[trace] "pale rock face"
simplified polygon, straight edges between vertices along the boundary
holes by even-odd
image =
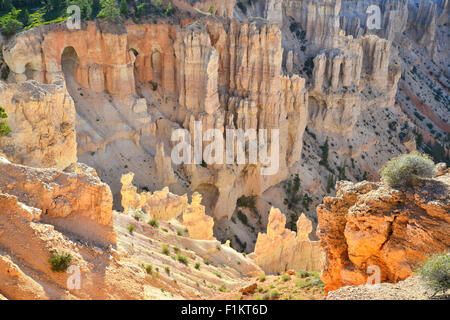
[[[286,0],[283,2],[285,15],[300,24],[302,29],[306,31],[306,39],[310,41],[314,47],[314,50],[332,48],[336,46],[340,32],[339,15],[341,8],[341,0],[325,0],[321,1],[307,0]]]
[[[347,35],[351,35],[355,38],[358,38],[367,34],[375,34],[390,41],[393,41],[397,35],[401,33],[407,28],[408,18],[408,0],[378,0],[374,1],[364,0],[343,0],[340,20],[341,29],[345,30]],[[369,17],[366,12],[370,5],[375,5],[379,7],[381,12],[380,23],[380,29],[370,29],[367,25],[367,21]],[[374,17],[374,12],[370,14]]]
[[[8,116],[8,123],[12,130],[10,135],[0,138],[0,148],[8,159],[14,162],[35,167],[54,168],[63,169],[76,162],[75,108],[73,100],[67,92],[63,81],[61,80],[57,83],[49,85],[33,81],[16,84],[8,84],[0,81],[0,105],[4,107]]]
[[[358,183],[342,182],[337,185],[338,192],[336,196],[324,198],[324,203],[317,208],[320,229],[318,233],[322,247],[326,254],[326,262],[322,278],[328,290],[334,290],[342,286],[365,284],[371,272],[367,271],[368,266],[375,266],[379,268],[382,282],[396,282],[411,276],[416,267],[430,255],[447,251],[450,245],[446,230],[450,227],[450,200],[449,195],[450,175],[447,173],[437,178],[422,182],[413,189],[405,190],[392,189],[380,183],[364,182]]]
[[[112,196],[109,187],[96,176],[91,174],[91,169],[84,165],[79,165],[77,170],[69,168],[65,171],[54,169],[38,169],[14,164],[0,157],[0,188],[1,192],[18,197],[19,201],[29,206],[42,210],[41,220],[52,224],[58,228],[104,245],[115,243],[116,235],[113,230],[112,213]]]
[[[182,216],[183,224],[188,230],[190,238],[201,240],[215,240],[213,233],[214,222],[213,218],[206,215],[205,208],[202,204],[201,206],[202,197],[200,193],[195,192],[192,196],[192,202],[187,207]]]
[[[186,195],[182,196],[178,196],[169,192],[169,188],[167,187],[160,191],[155,191],[153,194],[149,193],[144,193],[140,195],[146,198],[145,202],[142,208],[154,218],[158,220],[167,221],[178,218],[181,214],[185,211],[188,204],[188,200]]]
[[[130,173],[128,174],[122,175],[121,182],[122,183],[121,196],[122,198],[121,203],[125,213],[134,210],[141,210],[144,203],[145,198],[140,195],[137,191],[137,187],[133,186],[132,182],[134,178],[134,173]]]
[[[176,180],[172,166],[172,161],[170,156],[165,157],[164,144],[161,143],[157,145],[157,151],[155,157],[155,161],[157,173],[162,185],[169,186],[176,182]]]
[[[182,32],[177,35],[177,40],[175,43],[175,51],[177,58],[177,69],[181,71],[177,75],[177,81],[179,92],[179,104],[196,113],[203,111],[210,115],[217,111],[219,104],[219,96],[217,91],[218,77],[218,53],[211,45],[210,38],[206,31],[205,26],[200,23],[194,23],[183,28]]]
[[[286,217],[278,209],[272,208],[269,216],[269,220],[267,228],[267,234],[263,234],[259,233],[254,252],[248,256],[267,273],[274,274],[272,273],[283,272],[289,270],[298,270],[321,271],[322,267],[322,255],[319,243],[318,241],[310,241],[308,236],[312,230],[312,222],[302,213],[297,223],[298,233],[285,229]]]
[[[266,3],[265,13],[266,19],[273,23],[277,24],[278,26],[282,27],[283,23],[283,0],[268,0],[264,3]]]

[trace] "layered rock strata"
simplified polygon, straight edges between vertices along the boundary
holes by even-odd
[[[337,183],[337,197],[326,197],[323,204],[317,208],[320,243],[326,254],[326,259],[322,279],[328,290],[334,290],[342,286],[364,284],[375,271],[381,282],[396,282],[411,276],[418,264],[426,260],[429,255],[448,251],[450,247],[448,232],[450,221],[450,200],[449,196],[450,176],[448,172],[437,178],[424,181],[413,189],[393,189],[381,183],[367,182],[356,183],[344,182]]]

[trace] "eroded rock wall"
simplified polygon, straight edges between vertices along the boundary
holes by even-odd
[[[364,284],[375,268],[380,271],[380,281],[385,282],[396,282],[411,276],[418,264],[426,260],[429,255],[448,251],[450,247],[450,239],[447,232],[450,222],[450,201],[449,196],[450,176],[448,172],[441,177],[424,181],[413,189],[396,190],[379,183],[365,181],[360,183],[339,182],[337,186],[337,196],[324,198],[324,203],[317,208],[320,229],[318,233],[326,258],[322,279],[328,290],[334,290],[342,286]]]
[[[297,221],[297,233],[285,228],[286,218],[279,210],[272,207],[270,212],[267,230],[267,234],[259,233],[254,252],[248,256],[267,273],[271,274],[280,273],[290,270],[322,271],[322,254],[319,241],[311,241],[308,237],[312,230],[312,223],[303,213]]]
[[[5,109],[8,116],[8,123],[13,133],[0,139],[0,149],[9,160],[29,166],[64,169],[77,161],[75,123],[75,108],[74,103],[66,89],[62,78],[55,84],[46,84],[35,81],[26,82],[17,84],[13,83],[7,83],[0,81],[0,105]]]
[[[100,244],[106,245],[115,243],[116,235],[113,231],[112,210],[112,197],[110,189],[106,184],[102,183],[93,169],[81,164],[75,164],[63,171],[55,169],[40,169],[14,164],[1,157],[0,162],[0,188],[1,192],[17,197],[19,201],[31,207],[42,210],[41,221],[50,223],[62,231],[73,234]]]

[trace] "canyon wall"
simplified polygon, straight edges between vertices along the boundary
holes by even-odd
[[[8,123],[14,133],[0,139],[0,150],[12,161],[26,165],[40,167],[64,169],[77,161],[76,147],[75,116],[74,102],[66,90],[63,79],[53,84],[46,84],[33,81],[18,83],[5,83],[0,80],[0,104],[5,110],[8,115]]]
[[[66,30],[62,24],[34,29],[18,36],[3,48],[4,60],[10,69],[9,82],[21,83],[31,79],[52,85],[64,74],[70,85],[80,119],[77,126],[79,156],[85,161],[94,153],[108,153],[125,139],[137,145],[129,153],[139,152],[153,163],[160,143],[164,143],[166,154],[171,154],[170,131],[180,125],[193,133],[194,121],[201,121],[204,130],[215,128],[223,132],[227,129],[280,129],[280,141],[290,141],[291,147],[281,143],[279,175],[264,176],[259,173],[261,164],[235,166],[214,165],[204,169],[191,166],[174,168],[191,181],[190,192],[211,189],[212,193],[204,197],[217,199],[216,203],[210,203],[215,218],[230,217],[234,209],[233,203],[242,195],[260,194],[269,187],[282,181],[287,175],[287,167],[300,160],[303,130],[306,126],[307,100],[305,82],[301,77],[294,75],[287,77],[282,74],[281,32],[277,26],[258,19],[242,23],[235,20],[219,21],[206,18],[197,22],[181,26],[163,24],[114,26],[110,28],[102,22],[87,22],[78,30]],[[167,177],[157,181],[179,184],[171,173],[173,169],[166,167]],[[88,162],[98,168],[102,178],[106,178],[106,170],[98,160]],[[99,96],[94,100],[99,93],[108,93],[121,100],[109,102]],[[135,119],[136,115],[124,110],[131,103],[141,119]],[[148,105],[141,108],[135,93],[144,97]],[[119,135],[115,118],[125,118]],[[145,169],[148,180],[159,173]],[[109,179],[115,195],[119,192],[117,184]],[[118,104],[122,105],[118,115],[114,116]],[[167,130],[155,130],[163,123]],[[109,123],[101,128],[102,117]],[[161,158],[156,166],[161,169]],[[35,49],[27,51],[27,46]],[[178,187],[181,193],[184,187]]]
[[[42,213],[40,221],[53,224],[56,228],[65,232],[77,235],[102,245],[115,244],[116,235],[113,231],[112,210],[112,197],[110,189],[106,184],[102,183],[93,169],[81,164],[72,165],[64,171],[53,169],[40,169],[13,164],[4,158],[0,158],[0,192],[17,197],[19,201],[30,207],[39,209]]]

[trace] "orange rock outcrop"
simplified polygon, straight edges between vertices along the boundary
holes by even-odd
[[[337,183],[337,196],[324,198],[324,203],[317,208],[321,245],[326,254],[326,263],[321,277],[328,290],[334,290],[342,286],[364,284],[377,267],[380,271],[380,281],[385,282],[396,282],[411,276],[416,267],[430,255],[447,251],[450,247],[450,237],[448,233],[450,226],[450,172],[439,177],[424,181],[412,189],[393,189],[381,183],[367,182],[356,183],[344,182]]]

